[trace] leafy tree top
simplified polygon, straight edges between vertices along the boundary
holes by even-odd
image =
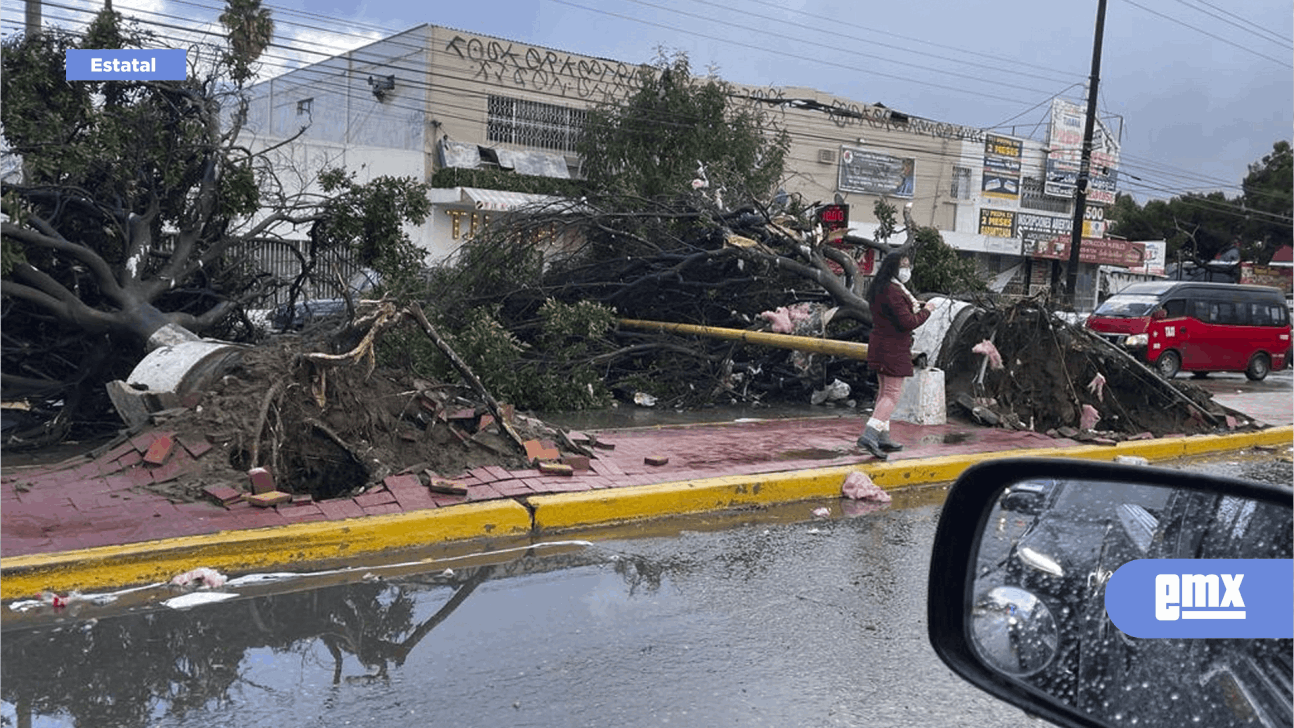
[[[699,78],[693,75],[686,55],[678,52],[669,60],[662,53],[653,63],[639,69],[639,89],[624,101],[606,101],[589,112],[578,148],[590,188],[601,193],[647,198],[673,197],[692,189],[693,179],[704,179],[708,188],[728,191],[727,200],[735,206],[749,199],[767,199],[781,177],[790,138],[763,109],[735,101],[731,84],[714,77]]]

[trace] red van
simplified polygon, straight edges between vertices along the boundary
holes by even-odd
[[[1291,322],[1284,296],[1279,289],[1265,286],[1196,282],[1164,281],[1132,284],[1102,303],[1085,322],[1087,327],[1153,365],[1166,378],[1172,378],[1179,371],[1189,371],[1200,377],[1210,372],[1244,372],[1250,380],[1263,380],[1271,370],[1279,370],[1289,365],[1291,353]]]

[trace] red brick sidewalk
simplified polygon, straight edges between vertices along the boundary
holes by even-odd
[[[332,520],[443,507],[466,502],[681,481],[721,476],[777,472],[860,463],[871,459],[853,446],[863,420],[853,416],[600,431],[597,439],[615,449],[597,449],[589,468],[570,475],[546,475],[535,469],[511,471],[498,467],[479,468],[452,479],[467,495],[434,494],[414,476],[392,476],[362,495],[319,502],[303,501],[259,509],[242,500],[230,504],[173,502],[143,486],[186,476],[197,459],[217,455],[206,442],[167,441],[171,434],[161,430],[140,435],[91,461],[80,457],[52,467],[9,469],[0,479],[0,557],[44,553],[312,521]],[[909,447],[891,456],[891,460],[1075,445],[1074,441],[1030,433],[952,423],[940,426],[918,426],[895,421],[893,437]],[[648,465],[648,458],[669,458],[664,465]]]

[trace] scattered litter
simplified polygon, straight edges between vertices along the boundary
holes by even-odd
[[[1098,372],[1089,383],[1087,388],[1090,392],[1094,393],[1098,400],[1103,402],[1103,391],[1106,380],[1103,374]]]
[[[193,592],[162,601],[161,605],[174,609],[185,609],[197,606],[222,602],[237,597],[238,594],[231,592]]]
[[[171,585],[183,587],[192,585],[196,588],[205,589],[218,588],[226,584],[227,578],[216,570],[206,567],[199,567],[174,577],[170,582]]]
[[[1119,455],[1114,457],[1114,462],[1117,463],[1131,465],[1145,466],[1149,465],[1149,460],[1146,458],[1141,456]]]
[[[1101,418],[1099,413],[1091,404],[1084,404],[1082,407],[1082,413],[1080,417],[1080,430],[1090,430],[1094,428],[1096,424]]]
[[[999,370],[1004,369],[1001,355],[992,341],[986,339],[972,347],[972,352],[986,356],[991,368],[995,370]]]
[[[826,507],[820,507],[812,510],[812,515],[817,518],[826,518],[830,517],[831,513],[830,509]]]
[[[842,493],[844,497],[856,500],[867,500],[882,503],[889,503],[892,499],[888,493],[876,485],[867,474],[861,471],[851,471],[846,478],[842,486]]]
[[[851,392],[850,385],[844,382],[839,379],[835,379],[832,383],[820,390],[815,390],[811,396],[811,403],[814,405],[819,405],[825,402],[844,400],[848,398]]]
[[[634,395],[634,401],[638,406],[651,407],[655,405],[657,401],[656,397],[643,392],[636,392]]]

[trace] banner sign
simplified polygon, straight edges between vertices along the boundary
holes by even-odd
[[[986,208],[980,208],[979,234],[991,237],[1012,238],[1017,237],[1015,232],[1016,212]]]
[[[1010,138],[990,134],[986,136],[983,174],[982,179],[982,191],[985,196],[1009,199],[1019,199],[1021,160],[1023,142]]]
[[[841,147],[838,187],[839,191],[907,198],[913,197],[915,177],[915,157],[900,158],[886,154],[848,147]]]
[[[1117,266],[1128,268],[1145,266],[1146,256],[1145,243],[1109,238],[1083,238],[1078,255],[1080,263]],[[1025,254],[1037,258],[1069,260],[1070,237],[1066,237],[1030,240],[1026,238],[1025,247]]]

